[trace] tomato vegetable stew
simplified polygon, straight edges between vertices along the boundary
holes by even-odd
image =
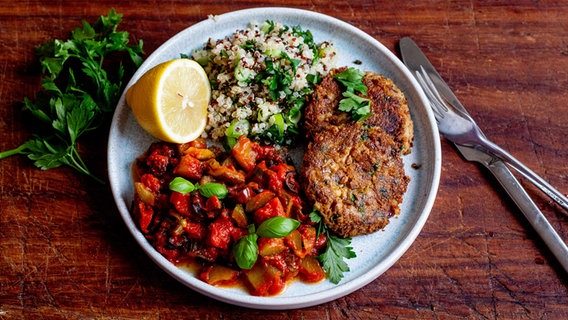
[[[145,154],[137,159],[135,165],[135,197],[133,203],[133,215],[145,237],[163,256],[176,265],[191,263],[197,264],[197,274],[200,279],[212,285],[243,286],[253,295],[264,296],[277,294],[283,291],[289,281],[296,278],[306,282],[318,282],[327,277],[317,258],[327,247],[327,238],[325,233],[318,232],[318,226],[311,218],[300,195],[294,167],[286,162],[283,155],[271,146],[265,146],[250,140],[244,135],[238,138],[230,153],[214,146],[207,146],[206,140],[200,138],[188,143],[179,145],[162,142],[153,143]]]

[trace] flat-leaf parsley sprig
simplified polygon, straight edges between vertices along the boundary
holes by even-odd
[[[23,108],[41,123],[35,136],[17,148],[0,153],[0,159],[19,154],[26,155],[32,160],[36,166],[44,170],[66,165],[101,182],[101,180],[93,175],[82,160],[77,147],[77,140],[85,133],[99,128],[113,111],[120,97],[125,69],[121,62],[114,70],[109,63],[104,61],[110,54],[127,53],[135,69],[142,63],[142,40],[136,45],[129,46],[129,33],[116,30],[123,16],[110,9],[107,16],[101,16],[93,26],[83,20],[82,26],[75,29],[68,40],[51,40],[36,49],[43,75],[42,82],[43,90],[38,93],[36,100],[25,98]]]
[[[339,283],[343,277],[344,272],[350,271],[348,264],[344,261],[347,259],[355,258],[356,254],[351,246],[351,238],[340,238],[331,234],[328,228],[323,222],[322,218],[318,211],[314,208],[312,212],[309,215],[311,221],[317,224],[317,236],[325,233],[327,240],[326,250],[316,258],[322,263],[323,268],[327,274],[330,281],[335,284]]]
[[[343,94],[343,98],[339,103],[339,110],[349,112],[353,120],[357,122],[363,121],[371,115],[370,103],[372,102],[368,99],[360,96],[355,92],[359,92],[365,96],[367,93],[367,87],[362,81],[364,76],[364,72],[351,67],[335,75],[333,77],[345,86],[346,90]]]

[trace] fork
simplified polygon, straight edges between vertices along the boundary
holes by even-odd
[[[506,151],[494,143],[487,139],[473,119],[462,105],[454,97],[441,94],[425,69],[421,65],[420,72],[416,70],[416,77],[423,90],[431,102],[432,109],[436,119],[440,133],[448,139],[459,145],[468,146],[478,148],[487,153],[493,155],[507,163],[567,211],[568,209],[568,198]],[[452,104],[450,100],[455,100]]]

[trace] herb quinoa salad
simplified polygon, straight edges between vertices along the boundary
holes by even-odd
[[[336,50],[330,42],[315,43],[311,32],[298,26],[291,27],[272,21],[266,21],[261,24],[251,23],[248,28],[242,29],[223,39],[210,39],[203,49],[193,52],[191,57],[202,65],[209,76],[212,90],[206,130],[202,136],[213,140],[221,140],[226,136],[230,146],[241,133],[257,140],[271,141],[280,144],[290,144],[294,136],[298,134],[301,111],[306,101],[306,96],[313,91],[313,87],[335,66]]]

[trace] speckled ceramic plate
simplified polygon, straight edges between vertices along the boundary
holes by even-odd
[[[135,239],[152,260],[173,277],[190,288],[205,295],[231,304],[260,309],[288,309],[306,307],[330,301],[348,294],[368,284],[392,266],[409,247],[418,235],[428,217],[436,195],[440,173],[441,153],[436,125],[425,96],[412,76],[396,56],[375,39],[349,24],[325,15],[308,11],[286,8],[260,8],[233,12],[209,18],[186,29],[174,36],[155,51],[138,70],[128,85],[132,84],[145,72],[158,63],[180,57],[180,53],[190,53],[195,49],[202,47],[209,38],[221,38],[247,26],[251,22],[276,21],[291,26],[300,25],[304,30],[309,29],[317,42],[330,39],[338,49],[338,66],[354,66],[362,70],[381,73],[392,79],[406,95],[415,127],[415,138],[412,153],[404,158],[406,172],[412,178],[401,206],[401,215],[395,219],[383,230],[370,235],[355,237],[352,242],[357,258],[347,261],[351,270],[337,286],[326,280],[317,284],[292,283],[282,294],[272,297],[255,297],[241,290],[214,287],[201,281],[191,273],[170,263],[147,242],[131,217],[129,210],[134,194],[131,172],[132,164],[136,157],[143,153],[154,139],[141,128],[125,103],[123,95],[119,102],[114,115],[108,143],[108,166],[110,182],[115,201],[123,219]],[[413,163],[421,165],[419,169],[410,168]],[[357,59],[363,64],[353,65]]]

